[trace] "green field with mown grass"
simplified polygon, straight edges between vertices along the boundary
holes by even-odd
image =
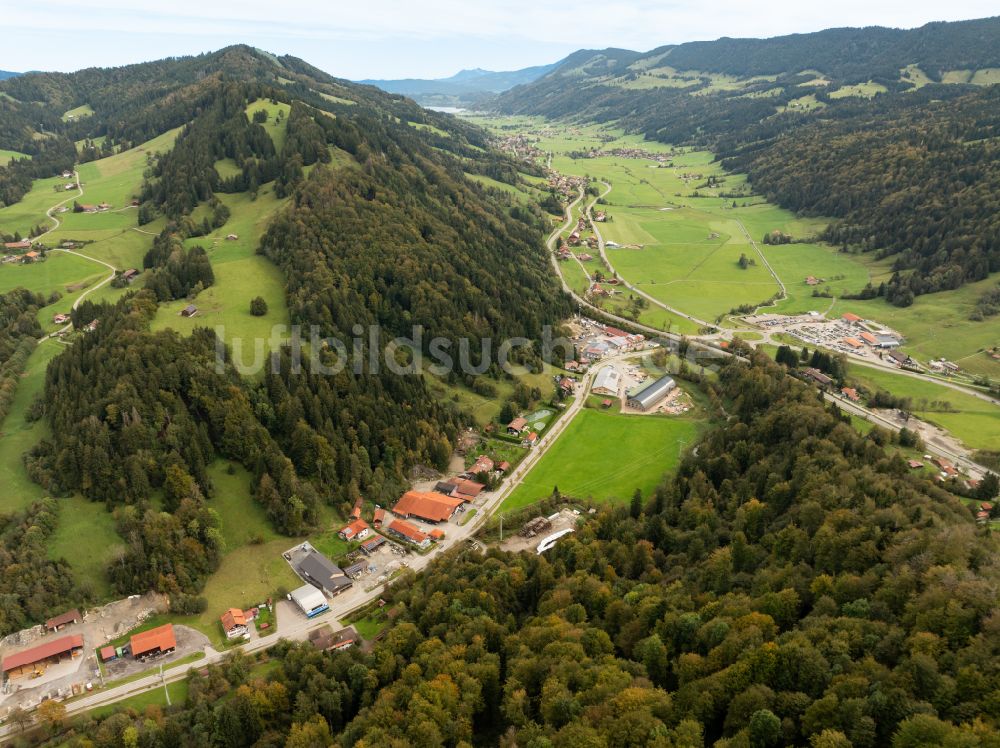
[[[646,497],[660,483],[664,475],[676,469],[684,450],[693,444],[705,422],[695,417],[621,415],[616,413],[586,408],[580,412],[519,485],[503,502],[502,509],[513,510],[525,507],[551,495],[556,486],[562,495],[585,500],[627,502],[638,487]]]

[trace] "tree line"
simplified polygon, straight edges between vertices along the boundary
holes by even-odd
[[[998,740],[995,692],[1000,684],[995,602],[997,539],[977,531],[970,512],[945,490],[909,472],[901,458],[885,453],[874,433],[863,437],[807,388],[758,355],[751,366],[731,362],[710,387],[730,416],[684,458],[676,475],[630,505],[606,507],[544,555],[456,549],[435,560],[425,573],[402,578],[385,596],[396,622],[371,649],[322,654],[307,644],[284,643],[272,651],[267,677],[242,655],[191,677],[187,704],[146,716],[128,710],[79,724],[68,746],[113,746],[131,739],[150,748],[191,744],[315,746],[549,745],[559,748],[656,745],[737,747],[807,745],[825,748],[940,745],[993,746]]]

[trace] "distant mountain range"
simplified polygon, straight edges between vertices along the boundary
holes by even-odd
[[[532,83],[563,63],[557,62],[552,64],[525,68],[520,70],[496,72],[477,68],[463,70],[449,78],[437,79],[362,80],[357,82],[375,86],[387,92],[408,96],[424,106],[471,106],[517,86]]]

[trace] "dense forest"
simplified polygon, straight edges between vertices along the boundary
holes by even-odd
[[[5,294],[0,294],[0,424],[8,413],[19,381],[31,353],[35,348],[42,331],[37,319],[38,310],[47,303],[42,295],[32,293],[24,289],[16,289]]]
[[[824,238],[851,251],[870,251],[893,257],[898,276],[884,287],[857,291],[866,297],[880,295],[903,307],[920,294],[955,288],[1000,269],[1000,235],[996,198],[1000,176],[997,143],[998,86],[938,85],[943,71],[996,67],[1000,17],[956,23],[938,23],[907,31],[875,28],[839,29],[763,40],[725,39],[666,47],[642,54],[622,50],[580,51],[547,76],[498,96],[493,105],[504,113],[583,117],[598,122],[615,122],[650,139],[714,150],[726,168],[747,173],[755,189],[782,206],[807,214],[835,218]],[[648,69],[664,66],[688,73],[687,86],[632,89],[622,86]],[[868,100],[856,97],[834,98],[828,93],[843,85],[870,81],[883,85],[887,92]],[[742,77],[769,76],[733,90],[713,90],[709,72]],[[901,77],[900,70],[916,63],[932,82],[920,89]],[[819,106],[811,110],[788,106],[806,94],[813,94]]]
[[[48,550],[50,537],[56,528],[59,510],[57,500],[47,499],[34,503],[24,510],[0,514],[0,637],[19,630],[81,599],[88,584],[77,587],[68,563],[64,560],[51,560]]]
[[[231,216],[219,193],[248,192],[252,200],[265,183],[291,200],[260,248],[283,269],[294,322],[349,341],[355,324],[379,323],[394,337],[422,323],[428,334],[476,341],[492,335],[539,335],[544,324],[558,321],[570,308],[545,268],[541,211],[492,198],[464,175],[466,171],[514,183],[518,168],[509,158],[488,148],[486,132],[457,120],[421,109],[406,99],[336,80],[292,57],[276,58],[243,46],[209,55],[71,74],[29,74],[2,85],[0,125],[43,144],[34,148],[35,159],[11,165],[36,178],[71,165],[73,153],[58,150],[64,138],[82,140],[86,159],[180,128],[172,148],[151,158],[141,190],[139,224],[163,217],[167,223],[144,256],[145,287],[111,304],[85,301],[70,314],[75,329],[98,323],[53,360],[47,371],[44,395],[31,406],[31,418],[45,417],[52,433],[23,456],[29,476],[55,497],[78,493],[112,511],[125,545],[106,570],[115,592],[123,594],[155,589],[170,594],[175,611],[198,610],[198,594],[224,552],[209,467],[219,457],[241,463],[252,476],[251,493],[278,532],[297,536],[315,527],[323,503],[346,512],[359,496],[385,504],[405,490],[413,466],[446,467],[458,429],[468,418],[429,394],[421,372],[403,377],[365,363],[329,377],[329,351],[302,362],[292,347],[277,350],[260,378],[238,375],[223,341],[204,328],[188,336],[149,330],[158,302],[194,297],[216,280],[205,249],[184,242],[224,226]],[[1,406],[6,406],[40,329],[34,316],[46,300],[16,291],[0,303]],[[256,100],[288,105],[281,149],[247,107]],[[53,612],[47,599],[8,598],[11,627]],[[66,122],[51,112],[89,102],[95,114]],[[45,137],[34,137],[27,117],[44,108]],[[239,171],[223,180],[214,165],[228,157]],[[47,147],[69,160],[51,163],[41,154]]]
[[[997,746],[1000,630],[996,621],[997,539],[978,532],[966,507],[881,448],[876,433],[863,437],[808,389],[761,356],[752,367],[735,362],[724,369],[715,393],[731,416],[684,459],[677,476],[630,506],[608,507],[545,555],[456,550],[437,560],[426,573],[397,582],[387,599],[400,614],[389,632],[370,652],[318,653],[308,645],[282,645],[270,653],[279,663],[266,679],[251,672],[252,663],[239,654],[224,666],[191,676],[188,704],[142,715],[125,712],[81,724],[68,746],[194,746],[465,746],[754,746],[809,745],[822,747]]]

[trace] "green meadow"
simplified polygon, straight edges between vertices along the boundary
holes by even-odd
[[[995,451],[1000,443],[1000,408],[986,401],[942,385],[888,371],[854,365],[849,368],[850,378],[870,390],[881,389],[889,391],[898,396],[910,398],[912,402],[911,411],[919,417],[944,428],[972,449],[991,450]]]
[[[184,299],[160,304],[152,326],[154,330],[171,328],[187,335],[196,327],[225,327],[225,340],[230,343],[234,335],[243,338],[243,359],[248,366],[253,361],[254,339],[268,340],[275,325],[289,325],[290,319],[285,300],[284,279],[278,267],[256,251],[261,236],[272,216],[285,203],[274,196],[272,185],[261,188],[255,201],[246,193],[222,194],[218,196],[232,211],[226,224],[209,235],[186,240],[187,246],[200,245],[205,247],[213,266],[216,282],[191,301]],[[268,314],[256,318],[249,312],[250,300],[259,294],[268,303]],[[198,307],[198,315],[189,318],[180,316],[180,311],[191,302]],[[237,236],[237,240],[226,240],[231,233]]]
[[[50,252],[45,259],[28,264],[18,263],[5,263],[0,266],[0,293],[5,293],[17,287],[23,287],[33,292],[47,294],[56,291],[67,294],[67,288],[82,282],[92,283],[111,274],[107,269],[91,261],[64,252]]]
[[[46,216],[46,211],[60,201],[67,200],[71,203],[76,191],[64,191],[67,180],[60,177],[35,180],[30,191],[18,203],[0,208],[0,232],[11,234],[17,232],[26,237],[34,227],[41,226],[46,229],[52,227],[52,222]]]
[[[501,506],[507,511],[522,508],[549,496],[556,486],[563,495],[598,501],[628,501],[637,488],[647,496],[662,480],[663,476],[676,468],[685,449],[696,440],[703,423],[693,417],[637,416],[584,408]]]
[[[32,158],[28,155],[15,151],[0,148],[0,165],[5,165],[13,159]]]
[[[285,142],[287,133],[287,120],[291,106],[283,103],[274,103],[265,99],[259,99],[246,106],[246,115],[252,120],[253,114],[262,109],[266,111],[268,116],[267,121],[261,124],[271,137],[276,149],[280,154]],[[280,122],[278,118],[279,111],[282,116]]]
[[[64,122],[73,119],[78,119],[91,116],[95,113],[91,105],[86,103],[66,111],[61,117]]]

